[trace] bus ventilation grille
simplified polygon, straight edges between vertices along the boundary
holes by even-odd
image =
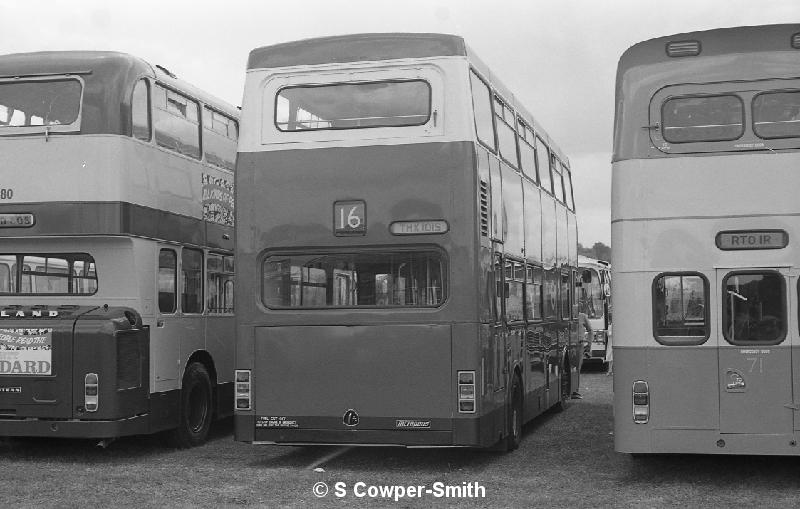
[[[142,383],[142,358],[140,344],[140,339],[138,334],[127,334],[117,336],[117,390],[123,390],[137,388],[141,387]]]
[[[480,183],[480,228],[482,236],[488,236],[489,232],[489,205],[488,182],[481,180]]]

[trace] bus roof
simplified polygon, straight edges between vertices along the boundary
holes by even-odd
[[[780,24],[774,25],[735,27],[675,34],[640,42],[624,52],[619,61],[616,79],[616,109],[613,162],[650,154],[654,157],[667,157],[653,148],[648,129],[652,123],[648,115],[648,106],[654,94],[665,86],[674,85],[791,78],[800,76],[800,24]]]
[[[140,58],[126,53],[113,51],[90,51],[46,51],[0,55],[0,79],[22,76],[39,76],[73,74],[90,76],[92,80],[102,83],[108,95],[113,91],[127,91],[136,79],[145,76],[156,79],[167,85],[182,91],[225,113],[238,117],[238,111],[236,107],[180,79],[163,67],[152,65]]]
[[[330,63],[335,63],[444,56],[467,56],[467,49],[463,38],[455,35],[424,33],[369,33],[315,38],[256,48],[250,52],[247,69],[269,68]]]

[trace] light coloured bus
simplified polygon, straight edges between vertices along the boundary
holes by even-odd
[[[235,439],[246,442],[280,444],[378,444],[412,446],[518,447],[523,423],[551,407],[565,406],[578,382],[575,316],[572,304],[577,260],[577,232],[568,160],[533,117],[457,36],[432,34],[367,34],[314,39],[255,49],[249,55],[237,169],[237,373]]]
[[[610,273],[610,263],[579,254],[578,261],[579,277],[577,295],[578,310],[586,315],[592,330],[591,334],[587,335],[583,356],[583,365],[600,364],[604,369],[608,369],[608,364],[612,359],[611,345],[612,319]]]
[[[799,454],[797,443],[800,426],[800,335],[798,331],[798,292],[800,221],[797,196],[800,180],[800,24],[729,28],[681,34],[645,41],[630,48],[620,59],[617,77],[612,196],[612,268],[615,293],[614,378],[615,441],[617,451],[635,453]]]
[[[180,80],[167,70],[122,53],[76,51],[0,55],[0,312],[0,436],[83,437],[108,441],[120,436],[167,431],[175,446],[190,446],[204,441],[213,417],[233,414],[233,173],[236,153],[238,110]]]

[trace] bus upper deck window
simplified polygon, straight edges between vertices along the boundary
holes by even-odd
[[[294,86],[281,89],[276,96],[275,125],[281,131],[299,131],[348,129],[423,125],[428,122],[431,112],[431,88],[427,82],[420,80],[386,81],[307,86]]]
[[[666,141],[672,143],[727,141],[739,138],[744,133],[744,106],[742,100],[736,95],[700,95],[669,98],[664,103],[661,110],[663,135]]]
[[[36,80],[17,80],[0,82],[0,128],[40,126],[66,126],[76,122],[80,111],[82,86],[81,82],[76,79],[66,78],[62,79]]]
[[[755,96],[752,103],[753,117],[753,129],[756,135],[766,139],[796,137],[800,137],[800,91],[779,91],[762,93]]]

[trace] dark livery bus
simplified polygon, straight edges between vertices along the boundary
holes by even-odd
[[[238,276],[235,438],[240,441],[279,444],[366,444],[516,448],[523,424],[550,407],[564,407],[578,381],[574,297],[577,235],[569,161],[537,121],[457,36],[430,34],[368,34],[305,40],[252,50],[249,58],[236,175]]]

